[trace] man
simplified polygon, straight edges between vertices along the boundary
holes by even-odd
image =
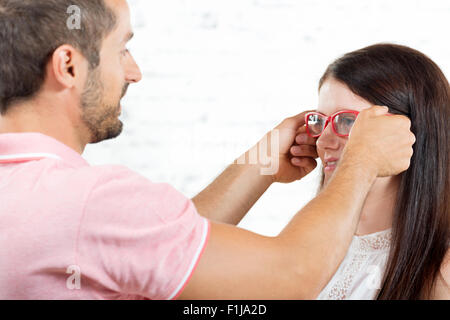
[[[319,196],[302,209],[277,237],[265,237],[234,226],[273,182],[291,182],[301,178],[316,167],[315,141],[304,134],[304,113],[287,119],[276,128],[279,135],[279,150],[271,150],[272,157],[278,161],[279,169],[272,175],[262,175],[259,165],[242,164],[238,161],[230,166],[209,186],[191,201],[166,184],[156,184],[122,166],[90,166],[81,156],[86,145],[117,137],[121,133],[120,102],[129,84],[139,82],[142,74],[125,45],[132,36],[128,6],[125,0],[0,0],[0,217],[0,298],[15,299],[195,299],[199,298],[214,299],[305,299],[314,298],[330,278],[343,258],[354,233],[365,197],[376,177],[398,174],[408,168],[414,141],[408,118],[400,116],[385,116],[388,108],[376,107],[360,112],[335,175]],[[69,28],[67,10],[73,5],[80,10],[80,28]],[[290,157],[290,150],[297,142],[301,157]],[[256,144],[244,156],[261,152]],[[263,141],[274,136],[269,132]]]

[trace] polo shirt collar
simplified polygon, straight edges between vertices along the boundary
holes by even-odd
[[[0,164],[5,163],[17,163],[45,159],[54,159],[63,161],[77,167],[84,166],[89,166],[89,164],[81,155],[71,148],[54,138],[38,132],[26,132],[24,133],[10,133],[0,134]]]

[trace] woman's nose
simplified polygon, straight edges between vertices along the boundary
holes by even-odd
[[[331,123],[329,123],[326,127],[317,141],[317,147],[324,149],[338,149],[339,147],[339,137],[333,132]]]

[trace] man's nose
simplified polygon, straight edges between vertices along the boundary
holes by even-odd
[[[323,149],[337,149],[339,146],[338,136],[335,134],[332,128],[332,124],[328,122],[328,124],[317,141],[317,146]]]
[[[125,80],[129,83],[135,83],[139,82],[142,78],[142,74],[139,67],[133,57],[130,54],[129,59],[129,60],[126,67],[126,78]]]

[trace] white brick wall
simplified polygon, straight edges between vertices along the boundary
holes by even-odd
[[[379,42],[392,42],[408,45],[426,53],[439,64],[446,74],[450,75],[450,46],[447,41],[450,24],[450,1],[388,0],[367,1],[327,0],[129,0],[132,12],[132,22],[136,36],[129,46],[142,70],[145,79],[129,88],[123,111],[124,132],[118,139],[87,147],[85,157],[92,164],[114,163],[126,165],[153,180],[168,182],[190,197],[199,192],[231,162],[283,119],[317,105],[317,81],[329,63],[343,53]],[[240,226],[267,235],[276,235],[295,213],[313,196],[317,186],[318,169],[311,176],[302,181],[287,185],[273,185],[249,213]]]

